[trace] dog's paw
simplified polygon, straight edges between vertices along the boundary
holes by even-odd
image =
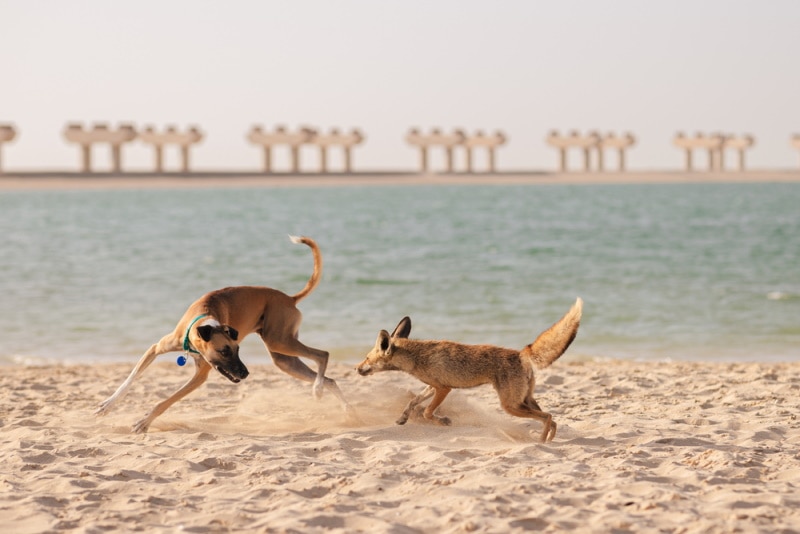
[[[406,416],[401,416],[400,418],[396,420],[396,424],[399,425],[404,425],[408,421],[408,417]]]
[[[316,383],[318,382],[314,382],[312,389],[313,396],[318,400],[322,399],[324,388],[324,383],[322,382]]]
[[[450,426],[453,424],[452,423],[451,419],[445,416],[436,416],[436,421],[440,424],[444,426]]]
[[[146,433],[149,427],[150,423],[146,417],[132,426],[131,431],[136,434],[141,434]]]
[[[111,403],[107,401],[105,401],[99,405],[93,413],[97,416],[102,416],[106,415],[111,407]]]

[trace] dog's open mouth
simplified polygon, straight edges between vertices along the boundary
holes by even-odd
[[[218,372],[231,381],[235,383],[238,383],[242,380],[229,372],[224,368],[223,367],[218,365],[219,366],[215,366],[215,368]]]

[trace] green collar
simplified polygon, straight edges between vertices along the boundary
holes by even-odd
[[[183,350],[187,353],[201,354],[193,348],[190,342],[189,337],[190,332],[195,323],[199,320],[203,318],[208,316],[208,314],[203,314],[198,316],[192,321],[187,330],[185,336],[183,344]]]

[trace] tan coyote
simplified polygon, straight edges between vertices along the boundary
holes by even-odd
[[[582,314],[582,301],[579,297],[570,310],[556,323],[537,337],[535,341],[520,351],[489,345],[467,345],[449,341],[417,340],[408,339],[412,324],[408,316],[402,319],[391,335],[383,329],[379,334],[375,346],[357,367],[358,372],[364,376],[380,371],[397,370],[405,371],[427,384],[426,388],[409,403],[396,423],[405,424],[413,410],[433,395],[432,400],[423,413],[424,418],[449,426],[450,420],[446,417],[436,415],[436,410],[452,389],[474,387],[491,382],[497,392],[503,409],[511,415],[536,419],[544,424],[541,441],[551,441],[555,435],[557,426],[549,413],[543,411],[532,396],[535,383],[534,370],[548,367],[566,351],[577,334]]]

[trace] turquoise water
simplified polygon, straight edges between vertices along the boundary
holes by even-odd
[[[325,263],[322,284],[300,305],[305,317],[300,337],[308,344],[331,351],[336,359],[356,362],[371,346],[380,328],[391,330],[405,314],[413,318],[412,336],[522,347],[563,314],[578,295],[585,300],[583,324],[569,358],[787,361],[800,359],[800,184],[690,185],[463,186],[400,186],[142,191],[13,192],[0,194],[0,333],[0,363],[135,361],[149,345],[170,331],[189,303],[208,290],[230,285],[268,285],[293,294],[302,288],[313,267],[309,249],[290,243],[287,234],[312,235],[321,246]],[[249,364],[269,361],[259,340],[253,336],[243,344],[242,357]]]

